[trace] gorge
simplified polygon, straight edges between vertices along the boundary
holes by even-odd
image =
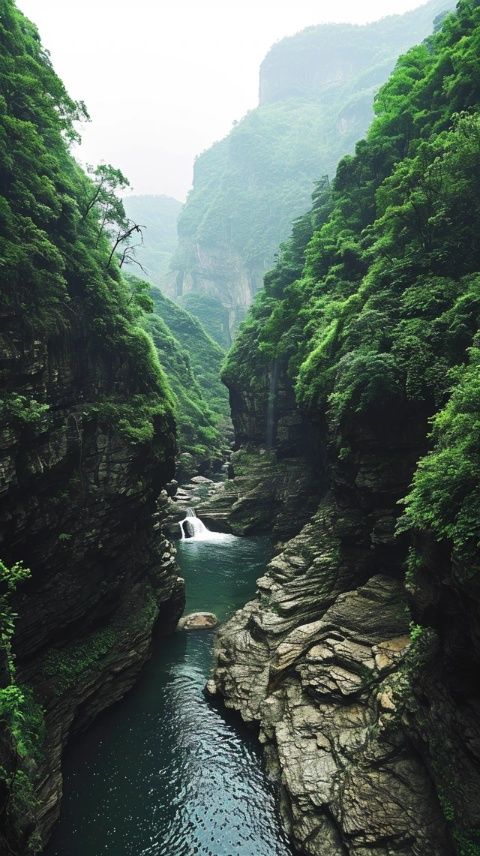
[[[86,107],[70,98],[33,26],[10,0],[0,0],[0,373],[0,856],[134,856],[289,856],[478,856],[480,849],[479,545],[480,97],[480,1],[436,2],[367,27],[313,27],[273,47],[262,68],[261,106],[197,162],[195,185],[179,220],[179,244],[168,274],[163,253],[172,253],[172,229],[155,232],[159,280],[124,265],[120,249],[138,206],[157,206],[145,197],[124,204],[113,191],[122,178],[109,164],[85,173],[71,153]],[[335,140],[327,154],[293,147],[291,198],[274,166],[246,182],[253,153],[264,153],[263,119],[279,109],[273,128],[280,160],[304,126]],[[215,613],[220,629],[177,630],[184,608]],[[271,234],[251,215],[247,242],[235,214],[254,202],[267,218]],[[262,192],[275,205],[272,183],[284,201],[274,216],[262,210]],[[225,165],[233,151],[247,172]],[[168,217],[176,217],[179,205],[169,200]]]

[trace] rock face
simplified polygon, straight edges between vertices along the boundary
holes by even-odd
[[[389,577],[377,576],[358,589],[338,596],[329,609],[317,604],[315,620],[304,614],[300,601],[291,600],[286,619],[272,611],[278,602],[261,581],[261,602],[249,604],[219,634],[217,645],[218,665],[214,676],[217,689],[226,699],[227,706],[239,710],[246,721],[260,722],[260,735],[271,771],[280,776],[283,818],[297,848],[310,856],[357,854],[447,854],[452,852],[446,842],[445,823],[428,774],[416,751],[403,740],[388,678],[402,662],[411,642],[401,586]],[[290,560],[289,581],[299,577],[299,570]],[[308,542],[305,533],[297,543],[298,550]]]
[[[435,640],[410,640],[411,615],[404,583],[405,540],[395,537],[399,498],[405,493],[417,460],[424,453],[427,424],[426,413],[383,412],[374,419],[351,418],[342,422],[341,436],[332,437],[321,422],[311,422],[297,409],[285,370],[277,367],[273,407],[268,404],[273,369],[259,353],[255,357],[255,389],[232,366],[228,374],[236,438],[252,442],[233,455],[233,475],[238,461],[250,461],[245,484],[241,472],[198,512],[204,520],[215,503],[230,524],[248,508],[249,531],[272,531],[284,541],[258,584],[258,596],[219,630],[216,646],[216,668],[206,690],[259,728],[269,768],[280,784],[283,821],[296,846],[308,856],[447,854],[455,852],[445,820],[445,804],[439,793],[430,727],[438,733],[439,718],[455,719],[463,737],[456,739],[455,764],[466,771],[472,766],[460,746],[472,727],[476,742],[479,728],[472,725],[472,699],[462,714],[447,691],[435,687],[438,665],[422,671],[420,662],[435,661]],[[293,490],[276,491],[279,469],[289,466],[304,474]],[[467,798],[470,825],[475,826],[476,785]],[[267,451],[258,448],[268,429],[272,447]],[[334,453],[339,446],[350,450],[343,457]],[[298,509],[309,510],[302,522]],[[433,595],[425,591],[425,608]],[[428,685],[428,699],[420,687]]]
[[[246,722],[258,724],[270,771],[280,782],[283,822],[300,852],[313,856],[409,854],[452,854],[441,809],[427,768],[413,742],[406,739],[401,709],[397,709],[396,681],[407,660],[411,642],[409,634],[409,618],[402,582],[386,574],[371,576],[365,584],[355,588],[355,575],[347,565],[337,563],[341,544],[335,534],[329,498],[310,522],[271,563],[258,585],[260,595],[220,629],[216,645],[216,667],[210,693],[217,693],[229,708],[239,711]]]
[[[236,534],[252,534],[272,531],[277,539],[284,540],[296,534],[312,515],[325,488],[325,455],[318,443],[314,427],[298,410],[285,364],[280,361],[271,362],[255,356],[255,386],[243,384],[240,371],[227,374],[225,380],[229,388],[231,409],[236,442],[240,447],[232,455],[230,465],[230,479],[197,506],[197,512],[208,526]],[[248,352],[238,356],[241,361],[248,360]]]
[[[476,240],[478,214],[473,197],[467,202],[474,170],[462,159],[454,203],[469,211],[459,232],[453,214],[446,233],[436,233],[432,244],[420,240],[415,195],[430,167],[418,156],[428,139],[433,171],[458,146],[455,129],[437,125],[438,110],[455,121],[461,92],[467,106],[480,103],[478,80],[455,71],[452,56],[466,56],[480,38],[480,8],[461,1],[455,16],[448,16],[427,47],[413,50],[399,65],[385,91],[387,95],[367,139],[358,145],[355,157],[340,163],[329,207],[317,221],[318,207],[298,223],[227,359],[225,378],[230,390],[237,441],[252,455],[251,447],[269,447],[272,471],[288,455],[312,474],[318,491],[314,515],[277,553],[259,582],[257,597],[220,630],[211,692],[259,728],[269,764],[281,784],[284,821],[300,851],[311,855],[478,854],[480,843],[480,706],[478,686],[480,663],[480,588],[478,566],[479,427],[477,310],[464,316],[459,307],[472,304],[471,281],[477,288],[480,254]],[[438,309],[432,307],[432,270],[441,280]],[[405,87],[407,67],[419,71],[415,88]],[[289,377],[295,385],[296,401],[288,413]],[[398,128],[408,114],[416,137]],[[431,198],[436,211],[444,196],[437,186]],[[269,469],[260,474],[269,493]],[[289,359],[287,372],[274,361]],[[416,212],[407,229],[407,210]],[[257,516],[264,521],[263,502]],[[432,112],[432,91],[438,100]]]
[[[176,431],[171,394],[158,365],[152,341],[138,324],[143,314],[134,289],[122,278],[107,235],[96,204],[99,190],[74,161],[67,144],[77,136],[73,124],[83,110],[68,97],[33,26],[16,8],[13,0],[3,0],[0,27],[0,81],[2,108],[0,119],[1,178],[0,185],[2,282],[0,297],[0,853],[17,856],[39,852],[59,811],[62,787],[61,754],[71,735],[87,726],[98,713],[121,697],[132,685],[149,652],[152,633],[173,631],[183,608],[183,581],[178,577],[174,551],[164,537],[156,498],[175,473]],[[31,572],[28,581],[18,569],[21,562]]]
[[[256,354],[255,377],[265,376],[254,391],[231,366],[228,373],[236,437],[261,441],[272,412],[272,447],[268,452],[251,443],[233,455],[233,476],[243,458],[246,475],[239,471],[199,513],[204,519],[216,505],[231,526],[248,511],[248,531],[272,531],[283,541],[258,584],[258,596],[219,630],[216,646],[216,667],[206,690],[259,729],[269,768],[280,784],[283,821],[296,846],[309,856],[378,856],[467,853],[461,841],[472,842],[471,835],[453,836],[448,822],[455,816],[466,830],[479,828],[480,737],[478,700],[474,689],[478,659],[476,643],[478,584],[475,576],[469,586],[471,609],[465,607],[463,581],[454,592],[447,554],[424,538],[424,568],[409,592],[405,586],[406,538],[395,534],[399,499],[406,494],[417,460],[425,453],[428,413],[393,407],[363,418],[359,414],[343,419],[334,437],[320,421],[311,422],[295,408],[283,370],[278,377],[279,400],[268,408],[269,375],[262,355]],[[288,466],[304,474],[294,489],[278,491],[278,471]],[[411,632],[412,618],[431,629]],[[302,521],[298,509],[308,509],[308,522]],[[337,448],[347,449],[349,454],[337,455]]]
[[[230,466],[230,479],[226,482],[218,484],[206,499],[201,500],[196,506],[196,513],[209,528],[238,535],[258,534],[273,531],[276,537],[283,540],[295,534],[313,511],[318,488],[316,480],[305,466],[304,460],[293,457],[279,459],[274,450],[250,447],[232,454]]]
[[[96,412],[96,401],[109,391],[111,375],[84,343],[88,330],[80,313],[76,329],[54,339],[34,341],[9,318],[2,318],[2,383],[50,404],[50,415],[33,428],[4,424],[1,436],[1,468],[4,476],[0,506],[0,539],[4,561],[12,563],[20,557],[33,575],[18,593],[14,606],[18,616],[14,644],[18,684],[29,687],[45,713],[45,739],[36,775],[38,806],[30,822],[43,840],[59,812],[62,788],[61,765],[62,750],[72,734],[88,725],[97,713],[120,698],[131,687],[148,653],[154,625],[164,634],[174,629],[183,607],[183,581],[178,578],[173,549],[161,534],[161,521],[156,514],[156,496],[173,472],[173,425],[158,426],[155,443],[133,444],[113,425],[102,424]],[[133,375],[129,381],[128,366],[114,365],[114,356],[109,368],[134,389]],[[10,841],[13,848],[21,852],[21,843]]]
[[[168,296],[187,308],[204,322],[208,331],[221,346],[230,345],[234,334],[240,323],[244,319],[248,308],[262,284],[263,276],[267,267],[257,263],[247,267],[240,253],[232,249],[198,245],[194,247],[185,240],[185,246],[181,245],[182,254],[188,255],[189,263],[185,268],[179,268],[178,255],[172,259],[173,271],[166,274],[162,282],[162,289]],[[210,305],[213,301],[218,321],[211,327],[202,311],[202,303],[205,297]],[[192,296],[196,297],[199,306],[189,300]]]
[[[200,318],[214,339],[228,346],[273,263],[280,244],[288,238],[293,219],[303,214],[310,206],[313,183],[325,175],[332,175],[340,158],[353,151],[356,141],[364,135],[373,116],[373,97],[387,78],[399,55],[432,32],[434,16],[455,4],[449,0],[433,0],[419,9],[363,26],[337,25],[313,27],[275,44],[260,67],[260,104],[232,128],[230,134],[196,159],[193,188],[178,221],[179,245],[162,287],[168,295]]]

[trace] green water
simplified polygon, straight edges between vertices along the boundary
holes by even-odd
[[[206,701],[202,691],[211,667],[212,632],[179,633],[157,643],[152,658],[135,688],[120,704],[102,716],[86,734],[77,739],[66,759],[62,813],[45,856],[230,856],[288,856],[291,852],[279,826],[273,788],[265,776],[260,751],[251,733],[240,727],[236,719],[226,718]],[[270,551],[268,539],[229,538],[217,541],[178,542],[179,562],[187,583],[187,611],[213,610],[222,620],[253,596],[256,578],[262,573]]]

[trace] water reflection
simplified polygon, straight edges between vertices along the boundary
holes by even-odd
[[[157,641],[154,655],[135,690],[119,705],[101,717],[88,733],[80,738],[65,761],[65,793],[62,816],[47,852],[48,856],[207,856],[286,856],[291,852],[279,828],[273,790],[265,776],[256,743],[250,732],[241,732],[236,721],[228,720],[206,702],[202,691],[211,663],[212,632],[177,633],[170,639]],[[188,611],[213,610],[222,618],[253,595],[255,578],[262,573],[270,548],[266,539],[235,539],[231,542],[179,544],[179,559],[188,584]]]

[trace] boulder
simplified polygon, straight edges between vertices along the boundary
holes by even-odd
[[[219,623],[215,614],[208,612],[194,612],[181,618],[177,626],[177,630],[184,630],[188,631],[193,630],[209,630],[215,628]]]

